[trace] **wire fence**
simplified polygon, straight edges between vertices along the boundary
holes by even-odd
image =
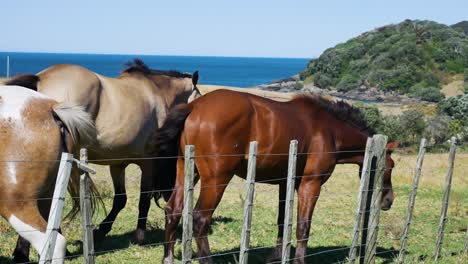
[[[308,253],[303,256],[306,259],[327,255],[332,262],[327,261],[327,263],[339,263],[347,261],[347,253],[353,246],[339,246],[336,248],[325,248],[317,252]],[[352,199],[357,197],[358,190],[349,188],[338,191],[328,191],[326,186],[320,195],[307,198],[317,198],[321,195],[322,199],[329,198],[337,200],[341,197]],[[175,187],[170,189],[146,191],[129,194],[123,193],[118,193],[111,195],[105,195],[99,198],[108,199],[114,199],[121,196],[132,199],[137,199],[142,194],[152,194],[156,192],[167,191],[174,191]],[[234,181],[234,182],[204,186],[197,185],[195,189],[198,192],[205,188],[221,187],[238,188],[238,192],[243,194],[245,183],[241,181]],[[225,252],[217,252],[205,257],[195,257],[190,260],[199,261],[205,258],[229,257],[236,259],[242,251],[240,250],[229,250]],[[215,158],[246,157],[250,153],[238,154],[230,154],[196,155],[191,158]],[[35,200],[39,201],[46,200],[61,199],[63,198],[45,197],[39,198],[15,199],[4,199],[0,200],[1,203],[8,202],[21,202]],[[256,246],[246,249],[247,252],[254,254],[259,251],[269,250],[282,244],[274,244],[276,245]],[[93,256],[100,256],[109,253],[128,249],[128,247],[100,250],[98,246],[97,249],[92,252]],[[384,249],[375,252],[375,256],[390,254],[392,257],[396,257],[401,251],[397,248]],[[378,224],[379,230],[391,229],[399,225],[404,226],[405,224],[402,219],[398,219],[398,224],[393,223],[385,224]],[[280,181],[287,181],[289,177],[278,177],[280,178],[259,180],[254,184],[262,184],[276,183]],[[169,243],[180,243],[179,239],[172,241],[154,242],[142,245],[144,247],[155,247],[167,245]],[[330,173],[311,174],[303,175],[297,173],[293,176],[297,180],[303,178],[330,176]],[[0,236],[11,235],[15,232],[21,234],[31,232],[40,232],[36,230],[14,230],[16,231],[0,232]],[[183,158],[183,156],[174,156],[170,157],[149,157],[137,158],[142,160],[171,159],[176,159]],[[405,168],[398,168],[399,173],[406,173],[411,174],[415,171],[415,166],[409,166]],[[341,174],[340,177],[352,177],[357,178],[358,174],[358,169]],[[422,175],[429,174],[434,172],[434,168],[429,165],[421,169]],[[256,157],[267,156],[288,156],[289,153],[262,154],[258,153]],[[386,187],[368,188],[365,192],[382,192]],[[313,220],[299,220],[294,222],[295,226],[307,223],[311,224]],[[429,220],[425,219],[426,224],[438,224],[437,219]],[[297,153],[297,156],[306,155],[315,155],[321,152],[312,152],[310,153]],[[65,259],[70,259],[82,256],[84,254],[74,254],[71,256],[66,256]],[[15,161],[0,161],[0,163],[12,162],[19,163],[25,163],[29,161],[13,160]],[[298,242],[307,241],[309,237],[307,239],[301,240],[291,239],[291,244],[297,244]],[[289,201],[286,199],[279,199],[273,203],[274,205]],[[100,224],[112,224],[120,220],[102,221]],[[197,210],[197,212],[204,212],[217,210],[215,207],[202,210]],[[380,169],[373,167],[368,170],[369,173],[376,173]],[[361,227],[359,232],[369,231],[372,227]],[[137,220],[155,220],[147,216],[145,217],[138,217]],[[403,234],[395,236],[392,240],[401,240]],[[363,214],[371,212],[370,208],[359,211]],[[253,230],[256,224],[264,219],[257,220],[254,216]],[[47,161],[32,161],[35,162],[58,162],[61,160],[49,160]],[[84,226],[88,228],[94,228],[95,224],[91,223]],[[346,152],[364,153],[364,150],[355,150]],[[258,205],[258,200],[254,198],[253,201],[255,214],[255,205]],[[448,218],[445,224],[450,226],[452,218]],[[89,160],[89,162],[105,161],[103,158],[98,160]],[[337,256],[328,256],[334,254],[334,252],[343,252]],[[296,257],[291,256],[286,261],[293,261]],[[128,159],[104,159],[107,161],[111,160],[116,161]],[[352,226],[348,226],[349,232],[347,235],[351,235]],[[80,197],[67,197],[67,199],[80,199]],[[279,229],[284,227],[283,223],[276,226]],[[365,246],[367,242],[361,242],[359,246]],[[240,201],[244,202],[245,197],[240,196]],[[272,261],[267,263],[281,263],[281,261]],[[314,229],[312,229],[312,239],[314,236]],[[376,247],[382,243],[378,242],[374,246]],[[181,216],[182,212],[173,215]],[[323,234],[319,238],[327,238]],[[216,236],[216,232],[209,236]],[[165,220],[162,215],[160,220]],[[79,229],[76,225],[73,229]],[[192,240],[199,238],[194,236]],[[340,153],[338,152],[326,152],[329,153]],[[50,231],[46,229],[41,232]],[[49,230],[51,231],[58,231],[54,229]],[[130,158],[130,160],[135,160],[135,158]],[[420,191],[425,189],[420,187]],[[386,245],[389,243],[385,243],[381,245]],[[329,237],[333,238],[334,234]],[[458,219],[454,222],[458,223]],[[209,235],[203,237],[208,238]],[[336,258],[340,258],[335,262]]]

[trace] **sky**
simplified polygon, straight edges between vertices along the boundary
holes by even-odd
[[[377,0],[322,0],[318,1],[239,0],[232,1],[220,0],[207,1],[201,0],[192,1],[118,0],[86,0],[74,1],[52,0],[4,0],[1,5],[0,14],[0,25],[3,25],[0,37],[0,51],[125,54],[152,55],[227,56],[258,57],[286,57],[313,58],[318,56],[326,49],[369,30],[391,23],[398,23],[406,19],[426,19],[449,25],[468,19],[468,0],[393,0],[389,1]]]

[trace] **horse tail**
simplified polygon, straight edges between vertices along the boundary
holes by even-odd
[[[29,74],[25,75],[19,75],[9,80],[5,83],[5,85],[12,86],[21,86],[36,91],[38,90],[37,85],[40,80],[40,78],[36,75],[32,75]]]
[[[160,207],[158,202],[159,198],[163,197],[165,201],[168,201],[172,193],[172,189],[175,183],[176,175],[176,167],[177,157],[179,154],[179,149],[180,137],[185,125],[185,121],[193,109],[193,104],[180,104],[171,109],[162,127],[158,131],[155,137],[154,144],[155,148],[155,156],[160,157],[167,157],[165,158],[155,159],[154,166],[155,166],[154,193],[156,203]]]
[[[96,141],[97,135],[97,131],[93,121],[89,113],[86,112],[82,106],[78,106],[67,103],[59,103],[53,107],[53,115],[62,122],[70,135],[74,146],[84,147],[93,145]],[[65,218],[72,219],[78,214],[80,208],[79,194],[80,184],[80,177],[78,171],[72,171],[68,187],[68,191],[72,198],[72,208]],[[103,202],[93,181],[91,179],[91,203],[93,214],[98,204],[103,207]],[[62,140],[66,142],[66,138]],[[68,151],[72,151],[70,148]]]

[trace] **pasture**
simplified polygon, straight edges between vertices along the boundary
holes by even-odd
[[[339,165],[330,180],[325,184],[313,218],[307,258],[308,263],[339,263],[345,261],[348,254],[355,212],[359,182],[357,166],[345,166]],[[103,242],[96,243],[96,263],[159,263],[163,256],[164,222],[164,212],[153,204],[149,216],[146,245],[142,247],[132,244],[138,210],[138,205],[140,170],[135,166],[130,166],[127,170],[127,187],[128,199],[127,206],[118,217],[110,234]],[[426,154],[409,239],[409,254],[406,259],[406,263],[432,263],[447,163],[447,153],[443,154]],[[398,252],[408,200],[416,157],[415,155],[399,154],[395,156],[396,167],[393,173],[393,183],[396,196],[392,209],[381,214],[378,244],[378,263],[391,263]],[[210,236],[211,247],[215,263],[236,263],[238,254],[243,216],[244,181],[236,177],[230,184],[215,214],[215,219]],[[443,244],[442,257],[438,263],[462,263],[468,261],[468,256],[460,253],[463,248],[468,216],[468,178],[464,177],[468,162],[468,154],[459,153],[456,158],[447,224]],[[254,203],[251,240],[250,263],[262,263],[275,244],[278,187],[264,184],[257,184]],[[10,256],[15,245],[17,236],[3,218],[0,223],[0,263],[11,263]],[[79,218],[63,225],[63,231],[69,242],[68,247],[71,256],[81,254],[81,230]],[[94,166],[99,173],[92,177],[100,190],[106,204],[106,209],[110,209],[113,194],[110,176],[106,167]],[[66,263],[83,263],[82,257],[71,257]],[[94,223],[99,223],[105,215],[101,211],[95,216]],[[176,257],[180,260],[181,246],[177,242],[176,249]],[[33,252],[33,259],[37,260],[37,255]],[[69,207],[70,198],[66,200]],[[179,232],[178,239],[182,238]]]

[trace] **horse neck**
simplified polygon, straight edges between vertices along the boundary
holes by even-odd
[[[164,76],[157,76],[152,79],[155,84],[161,91],[167,105],[168,107],[181,102],[177,102],[184,99],[178,99],[179,96],[186,97],[190,96],[191,90],[191,78],[179,78]],[[189,95],[184,96],[185,92]]]
[[[365,132],[359,129],[348,124],[343,125],[335,127],[335,141],[336,151],[338,152],[337,159],[337,163],[340,164],[348,163],[361,165],[363,161],[364,155],[367,139],[370,136]]]

